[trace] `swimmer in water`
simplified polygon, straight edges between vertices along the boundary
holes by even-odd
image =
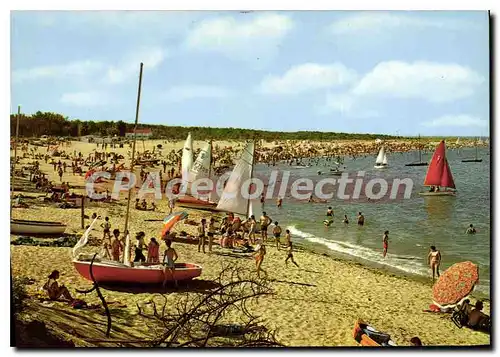
[[[343,223],[346,224],[350,223],[349,222],[347,215],[344,215]]]
[[[331,217],[335,215],[334,214],[332,207],[328,207],[326,214],[327,217]]]
[[[329,227],[333,222],[333,220],[325,219],[323,222],[326,227]]]
[[[364,217],[360,211],[358,214],[358,222],[357,222],[359,226],[363,226],[364,224]]]
[[[432,278],[434,283],[435,277],[435,276],[439,277],[440,275],[439,271],[439,267],[441,260],[441,255],[439,251],[437,250],[435,246],[430,246],[430,251],[428,255],[428,262],[432,270]]]
[[[385,231],[383,237],[383,257],[385,258],[387,253],[388,247],[388,242],[389,236],[388,238],[389,231]]]
[[[471,225],[467,228],[466,233],[467,234],[474,234],[476,233],[476,229],[473,226],[473,224],[469,224]]]

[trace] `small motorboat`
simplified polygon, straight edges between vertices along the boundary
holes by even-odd
[[[99,283],[143,284],[161,284],[165,281],[176,281],[190,280],[201,275],[202,271],[202,267],[198,265],[189,263],[175,263],[175,267],[172,272],[167,270],[166,277],[164,271],[165,265],[154,263],[145,263],[135,266],[128,266],[120,262],[106,261],[94,261],[92,270],[95,280]],[[79,274],[86,279],[91,281],[90,272],[90,261],[74,260],[73,263]]]
[[[356,341],[362,346],[377,347],[386,347],[397,346],[391,339],[390,335],[376,330],[376,329],[361,320],[357,320],[354,327],[353,332],[353,336]]]
[[[10,224],[10,228],[11,234],[28,235],[59,235],[64,233],[66,229],[67,225],[60,222],[38,221],[29,220],[11,219]]]

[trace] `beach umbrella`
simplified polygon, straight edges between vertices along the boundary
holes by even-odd
[[[177,212],[173,213],[166,217],[163,221],[163,228],[160,236],[164,236],[167,232],[171,230],[176,223],[188,217],[188,213],[183,211],[181,212]]]
[[[439,278],[433,287],[433,299],[436,304],[444,306],[445,305],[452,305],[457,303],[472,292],[475,285],[479,279],[479,275],[478,266],[467,260],[466,262],[456,263],[445,271]]]

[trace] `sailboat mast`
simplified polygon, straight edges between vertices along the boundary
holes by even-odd
[[[250,176],[250,181],[253,177],[253,172],[255,160],[255,140],[253,140],[254,144],[253,147],[252,158],[252,162]],[[246,218],[248,218],[250,205],[250,198],[248,198],[247,201],[246,214]],[[250,194],[250,192],[247,193]],[[249,188],[250,190],[250,185]]]
[[[421,147],[420,134],[418,137],[418,142],[419,158],[419,163],[423,162],[422,161],[422,158]]]
[[[136,108],[135,120],[133,145],[132,149],[131,166],[130,171],[133,173],[136,144],[137,130],[140,102],[142,82],[143,64],[141,61],[140,66],[139,81]],[[127,210],[126,211],[125,223],[124,234],[128,229],[128,224],[130,205],[132,190],[130,187],[128,194]],[[130,179],[129,183],[133,181]]]
[[[13,196],[14,188],[15,169],[17,161],[17,146],[18,142],[19,130],[20,112],[21,108],[22,107],[18,106],[18,110],[16,124],[16,134],[14,146],[14,162],[12,168],[12,177],[11,192],[11,196]],[[12,201],[11,199],[10,206],[10,215],[12,218]]]
[[[213,157],[212,144],[212,138],[209,142],[210,146],[210,161],[209,166],[208,179],[211,180],[212,168]],[[212,189],[209,194],[208,199],[210,202],[212,197],[213,186]]]
[[[478,139],[476,139],[475,144],[475,160],[479,159],[478,158]]]

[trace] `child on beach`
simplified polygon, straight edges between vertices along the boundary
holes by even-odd
[[[255,255],[256,263],[256,267],[257,275],[260,279],[260,271],[262,270],[261,267],[263,261],[266,253],[265,245],[263,244],[261,244],[258,248],[256,253]]]
[[[100,226],[103,227],[103,241],[106,237],[111,238],[110,231],[111,225],[109,221],[109,217],[105,217],[105,222]]]
[[[277,221],[274,222],[275,226],[273,229],[273,236],[275,237],[275,241],[277,250],[279,250],[280,244],[280,238],[282,230],[280,226],[279,226]]]
[[[389,231],[385,231],[383,237],[383,257],[385,258],[387,253],[388,247],[388,238]]]
[[[198,252],[200,252],[200,250],[201,246],[204,254],[205,252],[205,229],[206,219],[204,218],[202,219],[201,220],[200,224],[198,227],[198,239],[199,237],[198,244]]]
[[[148,253],[147,262],[150,263],[159,263],[159,244],[154,237],[152,237],[148,246]]]
[[[289,258],[292,262],[292,263],[298,267],[299,267],[297,263],[294,260],[293,255],[293,251],[292,242],[290,242],[287,251],[287,256],[285,260],[285,263],[287,266]]]
[[[430,246],[430,251],[428,255],[428,264],[430,265],[432,272],[432,279],[434,283],[435,277],[435,275],[440,276],[439,269],[439,267],[441,259],[441,255],[439,251],[437,250],[435,246]]]
[[[286,231],[285,237],[285,241],[286,247],[290,246],[291,242],[291,236],[290,231],[288,228]]]
[[[254,214],[253,216],[252,214],[249,221],[250,225],[248,236],[251,243],[251,244],[255,244],[255,238],[256,222]]]
[[[69,301],[69,302],[73,302],[74,298],[71,295],[68,289],[63,285],[59,286],[57,280],[60,275],[58,270],[54,270],[48,277],[48,281],[46,283],[43,287],[44,290],[46,290],[48,295],[51,300],[57,300],[63,297]]]
[[[174,278],[175,262],[178,258],[178,256],[174,248],[171,247],[172,241],[168,240],[166,242],[167,248],[164,253],[164,257],[163,262],[165,266],[164,271],[164,273],[165,279],[163,283],[163,287],[165,287],[167,280],[167,269],[171,274],[172,278]],[[177,280],[173,279],[176,285],[177,287]]]

